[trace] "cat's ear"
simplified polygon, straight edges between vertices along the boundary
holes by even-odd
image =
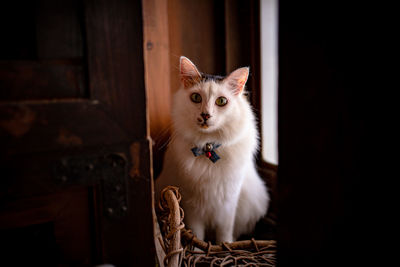
[[[242,93],[248,78],[249,74],[249,67],[243,67],[234,71],[228,76],[224,79],[224,83],[226,83],[229,88],[233,91],[235,95],[238,95]]]
[[[201,77],[202,77],[200,73],[194,64],[187,58],[181,55],[180,60],[180,77],[182,82],[184,86],[184,88],[189,88],[201,81]]]

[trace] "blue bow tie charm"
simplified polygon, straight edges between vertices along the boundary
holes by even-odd
[[[208,158],[214,163],[220,159],[220,158],[214,150],[221,146],[221,144],[216,144],[216,145],[212,143],[208,143],[202,148],[195,147],[191,149],[191,150],[196,157],[204,154],[207,158]]]

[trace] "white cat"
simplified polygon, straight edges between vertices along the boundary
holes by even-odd
[[[204,239],[205,230],[210,228],[215,231],[217,243],[234,241],[242,234],[251,232],[254,228],[257,221],[266,213],[269,202],[269,196],[266,187],[256,171],[254,160],[254,155],[258,148],[258,137],[254,115],[243,91],[249,74],[249,68],[239,68],[225,78],[201,74],[193,63],[185,57],[180,57],[180,73],[182,86],[174,96],[172,108],[173,134],[165,155],[163,169],[159,177],[156,181],[156,197],[158,201],[160,191],[166,186],[171,185],[178,186],[182,195],[182,200],[181,204],[185,213],[185,225],[193,231],[199,239]]]

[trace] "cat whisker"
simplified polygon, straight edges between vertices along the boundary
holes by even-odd
[[[157,135],[157,136],[154,137],[154,141],[156,142],[164,139],[165,136],[171,131],[172,127],[172,123],[169,124],[160,131],[159,132]]]
[[[170,123],[167,125],[161,130],[158,133],[154,138],[153,136],[153,146],[156,147],[158,151],[162,150],[171,140],[172,130],[172,123]]]
[[[177,136],[177,135],[176,133],[172,133],[168,140],[166,140],[168,141],[164,143],[162,148],[159,149],[161,149],[166,146],[170,144],[175,141],[175,140]]]
[[[171,137],[170,137],[157,149],[160,151],[166,146],[170,143],[171,139]]]

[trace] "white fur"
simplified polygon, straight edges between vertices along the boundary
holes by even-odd
[[[217,243],[224,242],[232,242],[242,234],[251,232],[254,228],[256,223],[267,211],[269,199],[266,187],[255,169],[254,155],[258,147],[258,139],[255,120],[252,110],[244,95],[236,92],[230,88],[228,79],[221,82],[208,81],[199,83],[192,87],[179,89],[174,96],[172,108],[173,134],[165,155],[163,168],[162,172],[156,181],[156,198],[159,199],[159,192],[168,185],[178,186],[182,195],[182,200],[181,204],[185,212],[185,225],[194,231],[198,238],[204,239],[205,229],[210,228],[215,230]],[[221,157],[215,164],[203,155],[195,157],[190,149],[196,146],[200,148],[210,141],[222,145],[214,151]],[[206,129],[200,127],[198,120],[202,112],[209,113],[212,117],[208,120],[210,128]],[[222,95],[228,99],[228,104],[222,107],[215,105],[215,99]],[[202,103],[193,103],[190,99],[190,95],[194,92],[198,92],[202,97]]]

